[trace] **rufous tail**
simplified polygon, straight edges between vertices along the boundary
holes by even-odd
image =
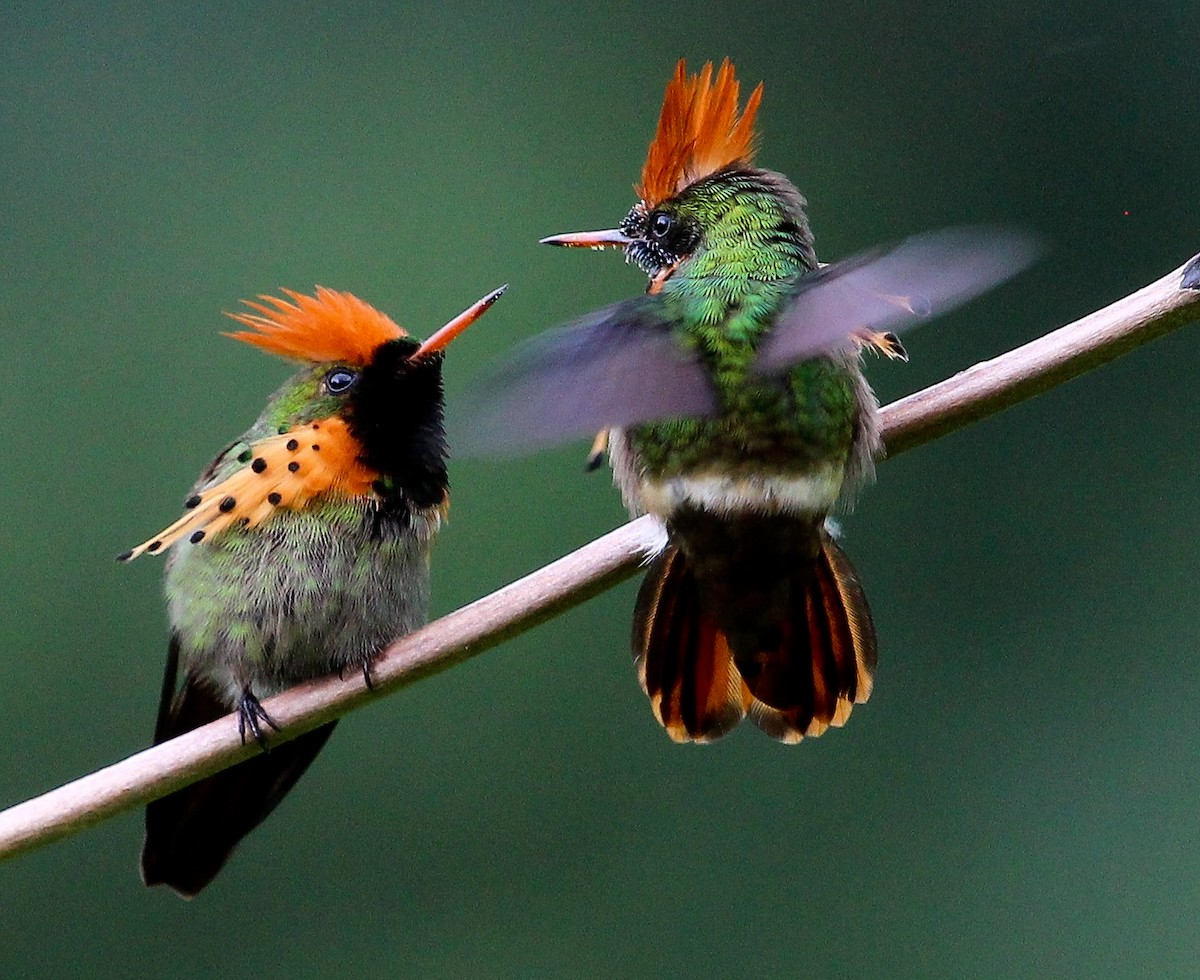
[[[767,734],[789,743],[846,723],[854,704],[865,702],[870,695],[877,656],[876,634],[867,601],[852,564],[836,542],[823,529],[814,568],[801,570],[794,580],[788,612],[775,632],[781,639],[770,649],[734,650],[715,616],[703,607],[703,591],[680,548],[671,544],[651,563],[639,593],[633,621],[633,653],[641,684],[660,723],[674,740],[704,742],[719,738],[747,716]]]

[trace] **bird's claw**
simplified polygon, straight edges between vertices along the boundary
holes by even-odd
[[[361,658],[360,666],[362,671],[364,682],[368,690],[374,690],[374,685],[371,674],[374,659],[373,655],[366,655]],[[337,673],[339,680],[344,681],[346,676],[346,668],[351,665],[343,663],[338,665]]]
[[[268,714],[249,687],[243,689],[242,695],[237,705],[239,734],[242,744],[246,745],[246,734],[248,729],[257,743],[264,752],[269,750],[267,739],[263,729],[264,724],[276,732],[280,731],[279,727]]]

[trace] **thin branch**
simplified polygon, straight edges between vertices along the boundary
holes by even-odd
[[[884,432],[889,455],[894,455],[935,439],[1062,384],[1200,317],[1200,254],[1179,269],[1104,308],[996,358],[978,364],[942,382],[899,400],[884,410]]]
[[[366,688],[361,677],[327,678],[299,685],[267,701],[271,716],[286,730],[275,741],[291,738],[475,655],[583,602],[633,574],[663,536],[660,526],[650,518],[639,518],[559,560],[395,642],[376,660],[373,691]],[[1101,365],[1200,316],[1200,259],[1199,255],[1183,267],[1118,302],[1025,345],[889,405],[883,411],[885,443],[892,456],[977,421]],[[246,758],[259,750],[241,743],[231,715],[0,812],[0,860],[39,847],[166,794]]]

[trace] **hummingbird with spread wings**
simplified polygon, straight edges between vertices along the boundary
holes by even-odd
[[[966,227],[924,234],[825,267],[818,262],[803,197],[787,177],[754,164],[761,83],[740,109],[739,83],[729,61],[690,76],[681,60],[669,84],[632,207],[615,229],[552,236],[543,243],[574,248],[617,249],[648,276],[647,294],[617,303],[520,346],[474,388],[460,448],[499,454],[599,432],[591,462],[608,450],[616,482],[632,515],[651,513],[666,526],[666,546],[651,561],[637,598],[631,641],[638,677],[659,722],[676,741],[711,741],[747,718],[771,736],[790,743],[846,723],[854,705],[869,699],[877,660],[877,634],[858,574],[826,521],[871,478],[881,449],[879,407],[861,369],[863,348],[904,358],[897,332],[974,297],[1029,264],[1037,250],[1032,238],[998,228]]]
[[[263,296],[232,317],[247,328],[231,336],[301,364],[299,370],[276,391],[251,429],[220,452],[192,487],[179,520],[119,558],[166,553],[165,589],[170,626],[168,655],[154,740],[155,745],[235,711],[243,741],[250,734],[265,752],[149,804],[141,866],[146,885],[165,884],[190,898],[211,882],[240,840],[270,814],[328,740],[336,721],[266,750],[268,730],[276,728],[260,700],[305,679],[359,669],[370,683],[371,662],[389,643],[427,622],[430,545],[446,516],[449,501],[441,371],[444,347],[502,295],[504,286],[481,299],[422,344],[391,319],[350,293],[318,288],[314,295]]]

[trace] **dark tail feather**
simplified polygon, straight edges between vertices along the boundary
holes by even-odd
[[[652,562],[640,589],[633,619],[633,653],[641,684],[651,702],[653,712],[672,739],[681,742],[714,740],[736,726],[744,716],[752,698],[735,667],[726,637],[701,610],[699,587],[681,552],[672,544]]]
[[[141,858],[142,877],[147,886],[166,884],[187,898],[195,896],[214,878],[242,838],[264,820],[297,781],[326,742],[337,722],[330,723],[151,803],[146,808],[146,835]],[[188,678],[178,696],[174,695],[178,665],[178,644],[172,639],[155,737],[155,745],[228,714],[230,709],[203,686]]]
[[[868,700],[877,658],[876,633],[864,592],[849,559],[827,532],[820,531],[820,547],[812,569],[798,578],[787,615],[768,635],[779,637],[777,647],[733,654],[727,636],[702,609],[700,587],[681,551],[671,544],[652,562],[640,589],[633,619],[633,653],[641,684],[660,723],[675,741],[712,741],[735,727],[746,714],[765,733],[789,743],[845,724],[854,704]]]
[[[850,560],[831,537],[822,530],[821,547],[813,571],[802,592],[792,596],[793,614],[783,622],[782,639],[777,649],[763,651],[753,658],[755,670],[742,670],[754,699],[748,711],[751,720],[766,733],[787,743],[822,734],[829,726],[841,727],[849,717],[854,704],[865,702],[870,696],[877,657],[877,637],[865,595]]]

